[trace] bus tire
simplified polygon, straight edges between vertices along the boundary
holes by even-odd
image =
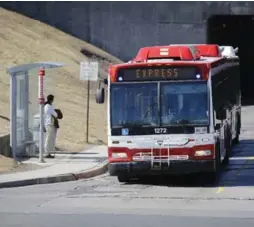
[[[122,174],[117,176],[119,182],[122,183],[126,183],[130,181],[130,177],[126,174]]]
[[[235,136],[234,143],[235,145],[239,144],[239,134],[237,132],[236,138]]]
[[[218,146],[217,147],[217,153],[215,159],[215,168],[213,172],[209,172],[206,179],[207,179],[208,183],[213,185],[217,183],[219,179],[221,165],[220,156],[220,150]]]
[[[239,140],[240,130],[241,124],[240,120],[241,120],[239,115],[238,114],[237,121],[237,130],[236,137],[235,137],[233,142],[234,142],[235,145],[239,144]]]
[[[232,137],[230,132],[228,131],[227,137],[226,152],[226,156],[224,158],[223,163],[224,165],[228,165],[229,161],[229,159],[232,155]]]
[[[229,163],[229,159],[230,157],[228,152],[227,151],[225,158],[224,156],[223,165],[228,165]]]

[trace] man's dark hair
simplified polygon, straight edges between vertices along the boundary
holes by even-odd
[[[50,94],[47,96],[47,101],[45,102],[45,106],[47,104],[51,104],[54,99],[54,95]]]

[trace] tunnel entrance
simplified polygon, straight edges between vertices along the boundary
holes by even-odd
[[[241,83],[242,103],[244,105],[254,105],[254,15],[213,15],[208,19],[207,28],[207,44],[229,45],[235,47],[239,47],[238,56],[239,54],[240,62]]]

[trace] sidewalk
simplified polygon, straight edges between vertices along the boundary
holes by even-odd
[[[56,154],[54,159],[43,159],[47,162],[43,163],[39,163],[38,158],[32,158],[21,162],[27,164],[35,164],[39,166],[34,170],[4,174],[0,174],[0,188],[7,187],[16,187],[37,184],[58,183],[56,182],[72,181],[96,176],[105,173],[107,170],[107,150],[106,146],[95,146],[95,147],[87,149],[85,151],[73,154],[68,154],[67,152],[57,153]]]

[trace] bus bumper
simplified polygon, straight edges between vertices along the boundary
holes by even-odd
[[[163,174],[172,175],[178,175],[195,173],[210,172],[214,172],[216,164],[215,160],[189,160],[187,161],[170,161],[170,163],[161,163],[161,167],[157,162],[153,167],[151,163],[152,162],[125,162],[113,163],[109,163],[108,168],[109,174],[113,176],[117,176],[123,174],[127,174],[131,176],[150,175],[159,175]]]

